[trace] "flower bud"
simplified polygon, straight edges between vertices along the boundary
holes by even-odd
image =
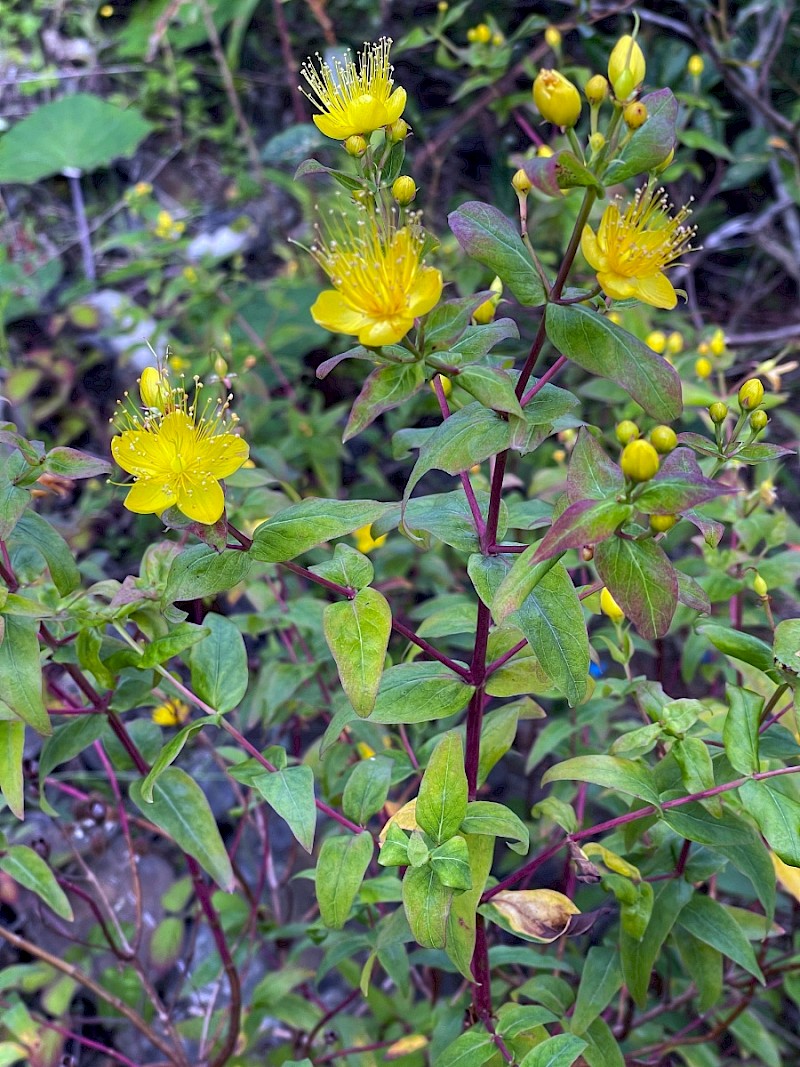
[[[645,344],[659,355],[665,351],[667,344],[667,339],[665,335],[662,331],[656,330],[649,333],[645,339]]]
[[[709,406],[708,411],[713,423],[716,425],[721,425],[727,417],[729,409],[725,403],[720,401],[716,401]]]
[[[536,155],[539,158],[551,158],[555,153],[551,146],[544,144],[537,146]]]
[[[581,557],[584,562],[591,562],[594,557],[594,548],[590,545],[585,545],[581,550]]]
[[[709,348],[711,353],[715,356],[719,357],[725,352],[726,346],[724,333],[721,328],[717,328],[709,341]]]
[[[704,59],[698,54],[693,54],[689,59],[687,63],[687,72],[693,77],[698,78],[702,75],[704,68]]]
[[[640,430],[636,423],[631,420],[626,419],[617,424],[615,431],[616,437],[620,444],[626,445],[640,436]]]
[[[442,374],[438,375],[441,383],[443,392],[445,397],[449,397],[452,391],[452,384],[450,379],[446,376]],[[428,383],[431,389],[435,394],[435,385],[433,379]]]
[[[593,106],[599,106],[608,97],[609,89],[609,85],[607,80],[603,75],[597,74],[590,78],[585,85],[584,90],[588,102]]]
[[[558,464],[562,464],[565,460],[567,455],[566,450],[562,449],[556,449],[553,453],[553,457],[554,461]]]
[[[597,153],[602,150],[606,143],[606,139],[604,135],[598,131],[590,135],[589,140],[589,145],[593,153]]]
[[[482,303],[473,311],[472,316],[473,320],[476,324],[483,325],[487,324],[493,321],[496,311],[496,305],[494,300],[490,298]]]
[[[475,43],[477,40],[476,31],[476,27],[471,27],[467,29],[467,41],[470,43]]]
[[[760,502],[766,507],[771,507],[778,500],[773,481],[769,479],[766,479],[760,483],[758,489]]]
[[[416,196],[417,188],[414,179],[409,176],[400,176],[394,182],[392,186],[392,195],[396,201],[401,206],[406,206],[412,203]]]
[[[702,357],[696,360],[694,368],[697,375],[700,379],[707,379],[711,374],[713,370],[713,367],[710,361],[706,357]]]
[[[764,394],[764,388],[762,383],[758,378],[753,378],[746,381],[741,387],[738,393],[738,399],[741,409],[749,411],[759,406],[763,400]]]
[[[657,166],[653,168],[653,172],[656,176],[660,174],[670,166],[673,161],[675,153],[675,149],[673,147],[664,158]]]
[[[559,30],[554,26],[548,26],[545,31],[544,35],[546,43],[551,49],[555,50],[560,47],[562,40],[562,36]]]
[[[504,43],[505,39],[502,33],[497,32],[492,35],[491,42],[492,46],[498,47]]]
[[[523,169],[518,169],[512,178],[511,183],[516,192],[523,197],[528,195],[532,187],[532,183]]]
[[[680,354],[684,347],[684,340],[682,334],[677,331],[672,331],[668,336],[666,340],[666,347],[668,352],[674,355]]]
[[[437,10],[441,15],[447,12],[449,8],[449,3],[445,0],[440,0],[437,4]]]
[[[769,420],[767,414],[763,409],[753,411],[749,418],[751,429],[756,433],[760,432],[767,427]]]
[[[164,412],[171,395],[171,391],[167,377],[163,370],[153,367],[146,367],[142,372],[139,383],[141,400],[144,407]]]
[[[491,40],[492,36],[492,32],[490,28],[487,24],[483,23],[478,25],[474,29],[474,39],[477,43],[484,44],[488,44]]]
[[[659,468],[659,456],[652,444],[642,439],[632,441],[624,447],[620,461],[620,465],[623,472],[631,481],[638,483],[650,480],[657,472]]]
[[[627,101],[630,96],[644,81],[646,66],[643,51],[631,35],[625,35],[618,40],[609,58],[608,77],[618,101]]]
[[[361,134],[355,134],[350,136],[345,140],[344,145],[345,150],[350,157],[358,158],[362,157],[366,152],[368,148],[368,142]]]
[[[577,122],[580,115],[582,105],[580,95],[574,84],[557,71],[544,69],[539,72],[533,86],[533,100],[543,118],[561,127],[573,127]]]
[[[603,614],[610,618],[612,622],[617,623],[622,622],[626,616],[608,589],[604,587],[601,592],[600,597],[600,607]]]
[[[678,517],[674,515],[651,515],[649,520],[652,531],[661,533],[669,531],[678,522]]]
[[[665,425],[659,425],[650,432],[650,442],[659,454],[664,455],[673,451],[678,444],[676,432],[669,426]]]
[[[754,592],[762,599],[766,598],[768,593],[768,586],[766,582],[760,574],[756,572],[752,583]]]
[[[389,140],[392,144],[398,143],[406,139],[411,131],[409,124],[401,118],[400,118],[386,128],[386,132]]]
[[[623,120],[630,130],[635,130],[641,128],[648,119],[648,111],[646,105],[639,101],[633,101],[625,106],[623,113]]]

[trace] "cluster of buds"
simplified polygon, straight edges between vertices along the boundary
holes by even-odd
[[[500,32],[493,31],[487,23],[481,23],[467,30],[467,39],[469,43],[484,45],[492,45],[496,47],[503,44],[505,39]]]

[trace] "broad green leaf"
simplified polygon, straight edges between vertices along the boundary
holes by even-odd
[[[460,736],[453,731],[444,735],[434,749],[421,782],[416,807],[416,819],[419,826],[439,844],[451,838],[458,832],[467,810],[467,782],[464,766],[464,755]]]
[[[571,1034],[561,1034],[548,1038],[539,1044],[524,1056],[519,1067],[571,1067],[586,1047],[587,1042],[581,1038]]]
[[[509,318],[496,319],[490,323],[467,327],[460,339],[450,345],[446,351],[438,354],[440,359],[449,364],[464,367],[488,354],[492,348],[503,340],[519,338],[519,329],[515,321]],[[426,341],[430,340],[429,319],[426,324]]]
[[[625,1060],[618,1044],[608,1024],[601,1018],[596,1018],[582,1035],[588,1043],[582,1053],[588,1067],[625,1067]]]
[[[692,899],[682,910],[677,920],[678,924],[700,940],[712,946],[738,964],[755,977],[763,984],[764,979],[751,946],[741,929],[729,912],[718,902],[705,895],[695,894]]]
[[[647,1002],[647,993],[653,968],[663,945],[682,909],[692,897],[692,886],[682,879],[671,879],[656,886],[652,911],[643,936],[637,939],[623,929],[620,933],[620,951],[622,968],[625,982],[636,1004],[642,1009]]]
[[[323,627],[326,641],[336,663],[342,687],[357,714],[362,717],[368,716],[374,708],[382,673],[392,626],[391,610],[385,597],[375,589],[367,587],[359,591],[353,599],[327,605],[323,617]]]
[[[570,1024],[571,1032],[580,1036],[608,1005],[621,986],[623,981],[618,950],[607,947],[596,945],[589,948],[581,972],[581,977],[574,1010]]]
[[[511,568],[511,561],[503,555],[485,555],[479,551],[470,555],[467,561],[467,573],[479,597],[485,605],[491,606],[494,597],[503,580]],[[474,630],[474,623],[470,628],[470,632]]]
[[[538,550],[538,545],[531,545],[518,555],[495,592],[490,604],[492,615],[496,622],[500,623],[508,616],[519,609],[525,600],[543,578],[558,562],[557,556],[533,565],[531,561]]]
[[[50,450],[46,455],[45,467],[48,472],[72,479],[90,478],[108,474],[112,471],[113,467],[111,463],[104,459],[91,455],[80,450],[69,447],[58,446]]]
[[[676,572],[662,548],[652,540],[637,541],[614,537],[600,545],[595,550],[594,563],[601,578],[627,617],[633,621],[642,637],[651,639],[663,636],[669,629],[678,601],[678,584]]]
[[[728,686],[727,693],[730,706],[726,716],[723,731],[723,741],[728,759],[735,770],[746,776],[759,770],[759,727],[764,701],[757,693],[735,686]]]
[[[200,786],[184,771],[175,767],[169,767],[161,775],[155,785],[153,803],[147,803],[142,796],[141,781],[133,781],[129,787],[131,799],[145,817],[172,837],[179,848],[193,857],[223,890],[232,892],[235,882],[230,861],[208,801]]]
[[[359,590],[371,584],[374,576],[374,567],[368,557],[345,542],[340,542],[335,547],[333,557],[320,564],[315,565],[309,568],[312,572],[338,584]]]
[[[682,782],[687,793],[698,793],[712,788],[716,785],[711,757],[708,746],[700,737],[688,736],[676,740],[672,746],[671,751],[680,769]],[[719,797],[711,797],[704,801],[704,805],[712,812],[719,814],[722,809]]]
[[[610,379],[626,391],[654,418],[667,423],[677,418],[682,409],[680,378],[672,367],[661,356],[603,315],[581,304],[564,305],[548,304],[546,318],[548,336],[555,348],[590,373]]]
[[[413,867],[423,867],[429,860],[430,856],[430,852],[423,836],[419,831],[413,831],[408,841],[407,848],[407,856],[409,864]]]
[[[545,297],[543,286],[517,228],[502,213],[492,206],[476,201],[471,201],[463,204],[448,216],[448,223],[458,242],[468,255],[494,272],[512,292],[523,306],[538,306],[544,303]]]
[[[496,1052],[496,1045],[494,1040],[484,1027],[477,1026],[463,1033],[437,1057],[437,1067],[482,1067]]]
[[[31,501],[31,495],[29,491],[14,484],[0,473],[0,539],[7,540]]]
[[[430,862],[434,872],[442,884],[458,891],[464,891],[472,888],[472,882],[468,848],[466,841],[462,836],[456,836],[438,846],[430,855]]]
[[[514,382],[508,374],[501,370],[483,366],[474,365],[466,368],[458,374],[454,382],[486,407],[499,412],[505,412],[522,418],[524,414],[515,392]]]
[[[421,362],[402,364],[392,364],[380,366],[369,375],[353,405],[343,436],[345,442],[360,433],[374,421],[380,414],[401,404],[415,394],[424,384],[424,370]]]
[[[272,563],[290,560],[321,543],[349,534],[363,526],[370,525],[380,518],[389,507],[385,504],[367,500],[310,499],[284,509],[256,529],[250,553],[254,559]]]
[[[556,563],[534,587],[513,617],[534,651],[543,668],[571,706],[575,706],[585,696],[589,674],[589,641],[581,605],[571,578],[562,563]]]
[[[636,497],[636,507],[647,514],[666,515],[677,514],[720,496],[734,492],[731,488],[707,478],[703,474],[696,459],[690,449],[679,447],[664,458],[657,473]]]
[[[137,666],[143,669],[154,667],[163,663],[203,640],[210,632],[209,627],[183,622],[175,626],[171,632],[150,642],[144,647],[141,658]]]
[[[519,704],[515,703],[494,710],[484,717],[481,730],[481,742],[477,782],[478,786],[483,785],[492,769],[511,747],[515,739],[520,710]]]
[[[478,552],[479,540],[471,510],[462,489],[448,493],[429,494],[408,501],[404,517],[404,526],[415,533],[423,531],[431,534],[439,540],[461,551]],[[504,537],[508,524],[506,503],[501,502],[498,526],[498,538]],[[485,516],[488,512],[489,494],[478,489],[475,495],[481,514]]]
[[[678,114],[678,104],[672,92],[665,88],[643,96],[641,101],[647,109],[648,118],[644,125],[634,131],[629,141],[618,158],[612,161],[603,177],[606,184],[618,183],[629,177],[649,171],[663,162],[676,144],[676,125]]]
[[[230,711],[240,703],[247,689],[249,679],[246,648],[242,634],[230,620],[212,612],[204,617],[204,625],[211,633],[193,648],[190,659],[192,689],[197,696],[221,714]]]
[[[316,824],[316,813],[313,770],[308,766],[299,765],[272,772],[259,773],[248,776],[247,784],[253,787],[285,822],[296,839],[306,852],[312,853]],[[231,769],[231,777],[237,777],[235,767]]]
[[[490,290],[486,290],[466,297],[447,300],[437,306],[427,317],[425,323],[425,332],[426,352],[445,349],[454,345],[468,330],[471,318],[476,308],[493,295]]]
[[[69,922],[73,921],[73,912],[67,896],[59,885],[53,872],[44,860],[32,849],[24,845],[11,845],[0,859],[0,868],[15,881],[36,894],[58,915]]]
[[[425,440],[406,486],[403,499],[407,501],[418,482],[431,469],[442,470],[453,476],[508,448],[511,437],[511,424],[493,411],[476,402],[468,405],[451,415],[436,427]]]
[[[562,893],[549,889],[529,890],[504,890],[494,895],[489,902],[480,908],[480,913],[513,935],[535,943],[550,944],[566,932],[574,916],[581,913],[571,900]]]
[[[373,713],[370,717],[370,722],[389,725],[402,723],[407,724],[432,721],[449,716],[463,709],[474,691],[474,687],[468,685],[452,672],[437,662],[412,662],[391,667],[384,671]]]
[[[441,883],[430,864],[422,867],[408,869],[403,880],[402,888],[403,902],[406,916],[413,935],[420,945],[425,948],[444,948],[446,943],[448,916],[453,898],[454,891]]]
[[[191,737],[205,726],[214,723],[210,717],[187,724],[174,735],[162,749],[150,770],[141,783],[141,796],[144,802],[152,803],[154,799],[154,786],[158,779],[165,769],[173,764]]]
[[[81,582],[80,574],[74,559],[72,550],[65,540],[45,519],[35,512],[27,511],[17,522],[10,539],[11,543],[35,548],[43,557],[48,567],[53,583],[61,596],[66,596],[77,588]],[[4,137],[0,143],[4,143]]]
[[[656,807],[659,807],[659,795],[654,784],[652,771],[643,764],[629,760],[603,755],[590,755],[572,758],[549,768],[542,778],[542,786],[555,781],[585,781],[634,796]]]
[[[700,1011],[706,1011],[717,1003],[722,995],[724,960],[720,951],[691,934],[682,928],[673,939],[686,974],[691,974],[698,991],[698,1006]]]
[[[586,499],[600,500],[620,494],[624,486],[624,477],[620,468],[606,453],[587,427],[581,427],[570,458],[567,482],[567,492],[570,503]]]
[[[778,623],[773,636],[773,647],[775,663],[781,669],[788,672],[796,678],[800,672],[800,619],[788,619]]]
[[[752,815],[769,845],[783,862],[794,867],[800,867],[800,802],[780,791],[777,786],[768,781],[748,781],[739,788],[739,795],[746,811]]]
[[[321,919],[326,926],[333,929],[341,929],[347,920],[353,903],[359,890],[373,854],[373,843],[371,835],[367,832],[355,835],[340,835],[329,837],[323,842],[316,870],[316,889]]]
[[[532,559],[537,563],[573,548],[580,548],[586,545],[595,545],[613,537],[616,530],[629,519],[633,512],[633,506],[611,499],[601,501],[589,500],[579,501],[568,506],[554,522],[539,545]]]
[[[0,140],[0,183],[34,183],[45,177],[59,173],[68,175],[83,172],[87,173],[110,164],[114,159],[131,156],[153,127],[134,107],[122,109],[96,96],[85,93],[74,93],[48,103],[41,104],[28,116],[14,125]]]
[[[465,834],[487,835],[495,837],[501,837],[511,842],[509,846],[512,850],[522,855],[527,853],[529,846],[529,830],[515,813],[502,804],[488,801],[474,801],[467,805],[466,812],[460,824],[460,831]]]
[[[209,597],[221,592],[230,590],[247,576],[253,562],[251,556],[246,552],[231,550],[219,552],[204,543],[183,548],[173,561],[169,573],[163,598],[164,605],[182,601]]]
[[[20,819],[24,819],[24,786],[23,763],[25,732],[25,725],[22,721],[0,720],[0,790],[8,806],[15,816]]]
[[[42,697],[42,673],[38,635],[39,624],[37,620],[14,615],[0,616],[4,620],[5,630],[0,647],[0,678],[2,682],[2,699],[21,720],[43,735],[49,735],[51,731],[50,721]]]
[[[342,802],[344,814],[361,826],[365,826],[371,816],[377,813],[384,806],[390,786],[394,761],[386,757],[373,756],[358,763],[353,769],[343,791]]]
[[[466,841],[468,848],[472,888],[455,896],[452,901],[447,920],[446,941],[446,951],[461,975],[472,983],[473,977],[471,968],[476,936],[476,910],[491,869],[494,851],[494,837],[468,834]]]
[[[500,1006],[497,1012],[497,1030],[504,1038],[509,1039],[523,1035],[539,1027],[558,1021],[557,1017],[549,1009],[539,1005],[523,1005],[510,1002],[506,1002]]]
[[[697,632],[701,634],[723,654],[751,665],[762,671],[768,671],[773,665],[772,649],[767,643],[749,634],[715,623],[707,623],[697,628]]]

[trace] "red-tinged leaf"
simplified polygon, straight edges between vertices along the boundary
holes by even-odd
[[[331,357],[320,364],[316,371],[317,378],[324,379],[337,366],[341,363],[349,359],[357,359],[375,364],[375,354],[362,346],[357,346],[344,352]]]
[[[759,463],[777,459],[787,455],[794,454],[794,450],[779,445],[766,442],[759,442],[746,445],[735,453],[734,458],[738,461],[750,463]]]
[[[620,468],[606,453],[593,435],[586,428],[582,427],[571,455],[567,483],[567,493],[570,503],[588,499],[600,500],[619,493],[624,485],[624,477]]]
[[[677,448],[663,460],[659,471],[636,498],[636,506],[646,514],[667,515],[677,514],[722,495],[737,492],[735,488],[723,485],[704,476],[692,451],[687,448]]]
[[[620,182],[627,178],[650,170],[662,163],[675,145],[678,104],[671,90],[664,88],[641,97],[641,103],[646,107],[648,116],[645,124],[635,131],[621,154],[621,158],[612,161],[604,176],[607,185]]]
[[[690,509],[683,513],[683,517],[692,523],[701,532],[706,543],[709,547],[716,548],[719,544],[724,533],[725,528],[723,524],[715,520],[707,519],[701,515]]]
[[[614,500],[581,500],[570,505],[558,518],[543,539],[532,561],[535,564],[570,549],[596,544],[609,538],[633,514],[631,505],[618,502]]]
[[[651,639],[663,636],[669,629],[678,601],[678,584],[677,573],[661,547],[651,540],[637,541],[616,537],[604,542],[595,550],[594,563],[601,578],[627,617],[632,620],[643,637]]]
[[[420,363],[400,364],[391,364],[378,367],[367,378],[353,405],[343,436],[343,441],[348,441],[368,427],[380,414],[401,404],[419,390],[425,382],[423,368]]]
[[[703,455],[718,457],[719,451],[715,443],[702,435],[692,432],[684,432],[677,435],[679,444],[687,446]]]
[[[44,466],[47,472],[71,479],[91,478],[111,473],[112,465],[105,460],[73,448],[59,446],[51,450],[47,455]]]
[[[544,288],[516,226],[509,221],[497,208],[477,201],[471,201],[462,205],[448,216],[448,223],[460,245],[471,257],[496,273],[523,306],[539,306],[545,302]]]

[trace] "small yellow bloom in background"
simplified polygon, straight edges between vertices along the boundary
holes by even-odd
[[[114,9],[113,5],[109,4],[103,4],[99,9],[99,15],[104,18],[110,18],[114,13]]]
[[[608,73],[608,79],[614,90],[615,97],[621,102],[627,101],[633,92],[641,85],[644,80],[646,69],[645,59],[641,48],[632,36],[626,35],[618,40],[609,58]]]
[[[152,192],[152,186],[149,182],[141,181],[134,184],[133,191],[136,196],[142,198],[149,196]]]
[[[369,745],[363,742],[358,742],[356,745],[356,749],[361,759],[366,760],[374,757],[376,753]]]
[[[498,47],[504,43],[505,43],[505,39],[502,33],[497,32],[492,35],[491,42],[493,46]]]
[[[777,493],[774,486],[774,482],[770,479],[766,479],[760,483],[758,489],[760,502],[766,507],[771,507],[777,502]]]
[[[197,271],[191,266],[183,267],[182,274],[183,278],[190,284],[193,285],[197,283],[198,279]]]
[[[184,724],[189,717],[190,711],[188,704],[176,698],[170,698],[152,710],[151,717],[153,722],[162,726],[179,726]]]
[[[667,346],[667,340],[666,336],[662,331],[656,330],[649,333],[645,339],[645,344],[658,354],[663,353]]]
[[[577,123],[582,107],[581,97],[575,85],[556,70],[541,69],[533,84],[533,100],[543,118],[561,127],[572,127]]]
[[[335,60],[333,70],[326,62],[320,61],[320,71],[308,59],[300,69],[312,92],[300,89],[319,111],[313,118],[315,125],[325,136],[342,141],[354,134],[367,135],[382,127],[392,125],[402,115],[406,102],[406,91],[401,86],[393,90],[392,67],[388,61],[392,40],[383,37],[378,43],[364,45],[355,63],[349,53],[344,63]]]
[[[353,535],[356,543],[356,548],[362,553],[367,554],[379,547],[386,541],[388,535],[383,535],[377,538],[372,537],[372,526],[368,525],[355,530]]]
[[[623,472],[632,482],[639,483],[650,480],[657,472],[659,468],[659,456],[653,445],[643,439],[636,439],[627,444],[623,450],[620,460],[620,465]]]
[[[762,383],[758,378],[753,378],[746,381],[739,390],[738,395],[738,399],[740,406],[743,411],[751,411],[760,405],[764,397],[764,388]]]
[[[696,360],[694,367],[695,372],[700,379],[705,380],[712,374],[713,366],[710,361],[705,357],[701,357]]]
[[[719,357],[726,351],[726,344],[724,332],[721,328],[717,328],[714,332],[709,342],[708,342],[710,351],[714,356]]]
[[[195,399],[190,403],[185,390],[158,383],[158,388],[169,394],[163,407],[148,407],[143,414],[130,403],[121,407],[118,417],[120,433],[111,440],[111,452],[117,464],[134,478],[125,501],[125,507],[132,512],[142,514],[159,514],[175,505],[188,519],[210,526],[222,516],[224,509],[224,494],[219,482],[240,468],[249,455],[248,443],[227,429],[236,419],[227,420],[228,400],[215,405],[210,398],[200,413],[197,406],[202,383],[196,381]]]
[[[609,91],[609,85],[607,79],[602,75],[597,74],[591,77],[587,82],[584,88],[585,95],[591,106],[598,106],[608,97]]]
[[[668,532],[678,521],[678,517],[674,515],[651,515],[649,520],[650,525],[654,532]]]
[[[547,44],[551,49],[556,50],[560,47],[562,40],[562,36],[557,27],[550,25],[545,29],[544,37]]]
[[[777,856],[774,852],[770,851],[770,855],[777,879],[783,889],[800,903],[800,869],[787,864]]]
[[[684,340],[682,334],[677,331],[672,331],[668,336],[666,340],[667,351],[671,354],[676,355],[682,353],[684,346]]]
[[[491,42],[492,36],[491,28],[486,23],[482,23],[474,27],[474,35],[473,39],[476,43],[483,44],[487,44]]]
[[[711,354],[710,349],[708,342],[703,341],[698,344],[697,349],[699,355],[708,357],[707,356]]]
[[[676,433],[670,426],[664,425],[658,425],[650,433],[650,442],[659,454],[665,455],[673,451],[677,446],[678,442]]]
[[[167,210],[163,210],[158,213],[154,230],[155,235],[164,240],[173,240],[179,238],[183,233],[185,229],[185,223],[180,220],[175,220]]]
[[[701,55],[697,54],[692,54],[687,63],[687,71],[692,77],[699,78],[702,74],[704,70],[704,61]]]
[[[566,459],[567,454],[564,449],[556,449],[553,453],[553,457],[554,461],[558,464],[563,464]]]
[[[602,613],[611,619],[611,621],[617,623],[622,621],[626,616],[608,589],[604,587],[601,592],[600,597],[600,605]]]
[[[423,265],[421,258],[424,237],[418,218],[412,218],[399,230],[391,220],[380,225],[368,214],[357,228],[343,222],[339,230],[318,241],[310,250],[335,287],[322,292],[310,310],[315,323],[332,332],[358,336],[359,343],[375,347],[399,342],[411,329],[416,318],[432,310],[442,294],[443,280],[440,270]]]
[[[642,186],[622,214],[619,201],[611,202],[605,209],[596,235],[588,225],[584,227],[581,242],[582,252],[589,264],[597,273],[597,280],[605,293],[616,300],[634,297],[654,307],[672,309],[677,304],[677,293],[663,271],[675,263],[680,256],[691,250],[691,240],[696,230],[683,224],[690,213],[688,207],[682,207],[673,217],[669,213],[670,206],[664,189],[653,190]]]

